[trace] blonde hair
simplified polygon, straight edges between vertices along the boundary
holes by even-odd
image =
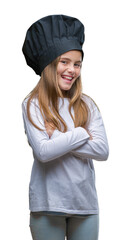
[[[31,117],[30,110],[30,105],[31,101],[33,98],[37,98],[38,100],[40,111],[42,115],[43,119],[60,131],[65,132],[67,131],[67,126],[63,118],[60,116],[58,108],[59,104],[58,103],[58,99],[60,96],[63,100],[63,96],[64,97],[60,88],[59,87],[57,79],[57,66],[60,58],[58,57],[44,69],[41,75],[41,77],[37,85],[36,86],[29,95],[28,97],[27,108],[27,112],[28,118],[30,121],[37,129],[42,130],[42,129],[37,126],[33,121]],[[87,123],[88,119],[89,121],[90,111],[87,105],[82,98],[82,89],[81,76],[79,76],[74,83],[71,88],[71,89],[66,92],[66,97],[68,97],[70,101],[69,106],[69,112],[74,122],[74,126],[76,127],[80,126],[84,128]],[[71,112],[71,111],[72,106],[74,110],[74,118],[73,116]],[[78,115],[79,112],[79,117]]]

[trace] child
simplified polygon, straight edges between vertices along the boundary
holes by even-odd
[[[30,145],[32,147],[34,160],[29,189],[30,217],[30,227],[33,240],[64,240],[66,235],[68,240],[97,240],[99,227],[99,212],[97,195],[95,185],[95,173],[92,159],[103,161],[108,158],[108,144],[103,122],[102,118],[97,106],[91,98],[82,93],[81,74],[81,70],[84,54],[82,48],[84,41],[84,26],[78,19],[63,15],[52,15],[43,18],[34,23],[28,30],[25,39],[23,47],[23,51],[27,64],[41,77],[37,85],[23,102],[22,107],[25,131]]]

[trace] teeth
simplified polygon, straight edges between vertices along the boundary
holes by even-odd
[[[72,78],[73,77],[63,76],[65,79],[72,80]]]

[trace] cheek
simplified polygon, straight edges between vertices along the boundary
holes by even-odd
[[[64,67],[60,65],[58,65],[57,70],[57,75],[59,75],[64,71]]]
[[[76,72],[77,77],[79,77],[81,73],[81,69],[78,69]]]

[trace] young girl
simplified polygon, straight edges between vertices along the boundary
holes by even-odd
[[[28,30],[24,41],[23,50],[27,63],[35,72],[41,76],[37,85],[29,95],[23,102],[22,107],[25,131],[27,135],[29,144],[32,147],[34,160],[29,189],[30,217],[30,227],[33,240],[64,240],[66,235],[68,240],[98,240],[99,218],[98,200],[95,185],[95,173],[92,159],[102,161],[108,159],[108,144],[102,118],[97,106],[91,98],[82,93],[81,76],[81,69],[84,54],[82,48],[84,40],[84,26],[78,19],[63,15],[51,15],[43,18],[34,23]]]

